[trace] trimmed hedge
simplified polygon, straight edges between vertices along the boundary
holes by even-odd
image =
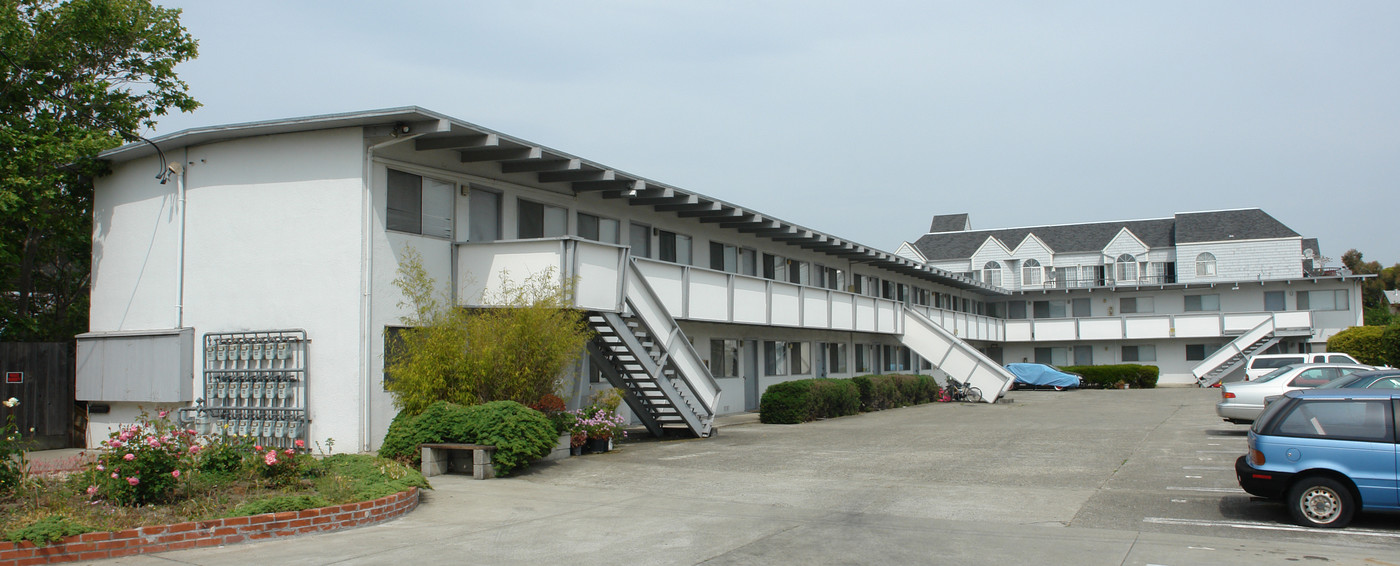
[[[1116,364],[1112,365],[1072,366],[1058,368],[1062,371],[1083,376],[1086,386],[1092,387],[1110,388],[1121,382],[1125,383],[1134,388],[1155,388],[1159,375],[1159,368],[1155,366],[1134,364]]]
[[[1327,351],[1338,352],[1349,354],[1362,364],[1375,365],[1393,364],[1400,361],[1400,324],[1392,324],[1387,326],[1357,326],[1344,329],[1327,340]]]
[[[884,374],[858,376],[847,379],[805,379],[779,383],[767,388],[760,401],[760,422],[772,424],[794,424],[824,418],[851,415],[863,411],[872,411],[931,402],[939,398],[941,390],[936,380],[928,375]]]
[[[498,401],[466,407],[440,400],[429,406],[422,414],[412,416],[402,411],[391,423],[379,452],[380,456],[415,465],[420,462],[421,456],[418,446],[423,443],[463,443],[493,445],[496,449],[492,460],[497,474],[503,476],[518,468],[525,468],[531,461],[548,455],[558,440],[558,435],[554,424],[543,414],[513,401]]]
[[[760,401],[760,422],[772,424],[794,424],[824,418],[851,415],[859,412],[861,401],[860,389],[850,379],[806,379],[779,383],[767,388]]]

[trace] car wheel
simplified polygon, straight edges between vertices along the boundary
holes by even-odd
[[[1349,489],[1340,482],[1326,477],[1309,477],[1301,479],[1290,488],[1287,501],[1293,519],[1299,524],[1304,526],[1326,528],[1341,528],[1350,523],[1355,511],[1353,497]]]

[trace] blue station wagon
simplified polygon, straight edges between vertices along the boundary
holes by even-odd
[[[1358,511],[1400,510],[1400,452],[1397,448],[1397,431],[1400,427],[1400,392],[1393,390],[1359,389],[1314,389],[1289,392],[1269,405],[1248,433],[1248,454],[1236,460],[1236,475],[1241,488],[1254,495],[1284,501],[1295,521],[1304,526],[1338,528],[1347,525]]]

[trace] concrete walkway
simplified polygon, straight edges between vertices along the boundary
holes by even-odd
[[[613,452],[542,464],[514,477],[478,482],[462,476],[435,477],[419,508],[404,518],[376,526],[321,535],[104,561],[110,565],[382,564],[437,563],[528,564],[853,564],[888,563],[1121,565],[1126,564],[1392,564],[1400,561],[1400,524],[1387,515],[1345,532],[1295,531],[1280,516],[1281,507],[1241,496],[1222,462],[1245,450],[1238,432],[1214,418],[1212,405],[1219,392],[1191,389],[1014,393],[1015,404],[932,404],[801,425],[762,425],[751,414],[725,418],[715,439],[629,442]],[[1196,525],[1165,520],[1218,522]]]

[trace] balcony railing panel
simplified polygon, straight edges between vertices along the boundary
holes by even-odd
[[[829,297],[830,293],[825,290],[812,288],[804,288],[802,300],[803,310],[803,326],[810,328],[830,328],[831,322],[829,312],[831,308]]]
[[[514,287],[533,275],[550,272],[560,284],[570,283],[574,285],[575,304],[583,308],[612,311],[620,310],[626,248],[570,239],[538,239],[483,243],[465,243],[457,245],[457,303],[470,306],[491,306],[494,302],[486,298],[499,296],[509,280]]]
[[[1033,332],[1034,326],[1032,320],[1009,320],[1005,322],[1005,340],[1011,342],[1028,342],[1033,340]]]
[[[1172,333],[1172,320],[1168,317],[1129,317],[1124,319],[1125,338],[1132,339],[1153,339],[1170,337]]]
[[[1035,326],[1035,340],[1040,341],[1057,341],[1076,340],[1078,337],[1076,331],[1077,326],[1074,319],[1065,319],[1061,320],[1056,320],[1036,321]]]
[[[1223,326],[1225,334],[1241,334],[1250,330],[1256,327],[1264,321],[1271,318],[1270,314],[1266,313],[1253,313],[1249,314],[1226,314],[1223,318]]]
[[[840,329],[854,328],[854,313],[855,295],[844,293],[829,293],[831,301],[831,328]]]
[[[1221,321],[1218,315],[1181,315],[1174,318],[1176,337],[1219,337],[1223,335]]]
[[[638,262],[638,268],[666,309],[676,318],[688,318],[689,314],[686,309],[685,292],[685,280],[686,272],[683,267],[675,264],[659,262]]]
[[[731,307],[729,283],[730,279],[723,273],[701,270],[690,270],[689,275],[689,319],[727,322],[731,317]]]
[[[801,326],[801,289],[798,285],[774,281],[770,282],[771,312],[770,324],[784,326]]]
[[[1123,338],[1123,326],[1122,319],[1116,318],[1089,318],[1087,319],[1079,319],[1079,338],[1090,340],[1110,340]]]
[[[734,289],[734,305],[732,322],[750,324],[768,324],[768,288],[766,280],[744,277],[731,277]]]

